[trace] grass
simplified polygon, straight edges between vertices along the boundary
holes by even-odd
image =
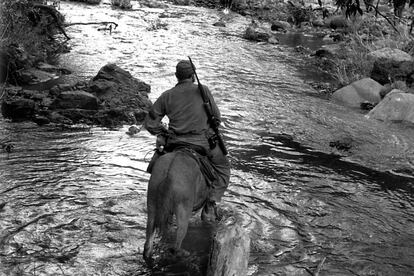
[[[368,58],[368,54],[373,51],[387,47],[394,49],[399,49],[414,54],[414,39],[408,32],[409,26],[402,24],[398,25],[395,30],[385,22],[380,22],[373,16],[367,15],[360,20],[350,26],[346,41],[341,43],[341,49],[338,56],[322,65],[338,82],[342,87],[362,78],[369,77],[374,63]]]

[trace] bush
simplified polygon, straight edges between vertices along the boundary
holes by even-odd
[[[5,76],[7,76],[9,81],[16,82],[16,72],[20,69],[33,66],[37,61],[45,61],[50,57],[61,51],[62,44],[57,41],[55,34],[64,32],[62,25],[64,18],[57,10],[50,6],[38,5],[34,1],[24,0],[0,0],[0,56],[1,62],[0,75],[1,81],[5,81]]]
[[[344,43],[342,51],[340,51],[343,55],[336,58],[326,64],[325,67],[338,81],[342,85],[346,85],[352,82],[371,75],[373,64],[367,57],[368,53],[386,47],[399,49],[414,54],[414,43],[412,39],[403,28],[398,32],[392,28],[389,24],[383,21],[379,22],[375,17],[366,15],[355,24],[350,27],[351,32],[348,36],[348,40]]]

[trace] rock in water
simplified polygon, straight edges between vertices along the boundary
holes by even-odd
[[[379,104],[366,115],[368,118],[372,118],[377,119],[383,121],[402,121],[414,123],[414,94],[406,93],[402,91],[395,89],[388,94]]]
[[[217,231],[213,238],[213,243],[210,255],[210,261],[208,267],[207,275],[210,276],[233,275],[242,276],[247,274],[250,246],[250,237],[243,227],[241,221],[238,219],[237,214],[233,214],[224,217],[217,227]]]

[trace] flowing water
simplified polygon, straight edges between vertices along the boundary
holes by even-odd
[[[94,6],[62,2],[61,11],[69,22],[113,21],[119,24],[113,32],[98,30],[97,25],[77,25],[68,28],[72,52],[62,56],[60,64],[74,71],[65,81],[89,79],[106,63],[114,62],[152,86],[151,101],[175,83],[174,68],[177,61],[191,56],[196,65],[201,81],[211,88],[223,115],[223,133],[228,145],[232,167],[231,182],[223,204],[238,211],[251,238],[249,275],[309,275],[320,267],[320,275],[414,275],[414,257],[414,127],[398,123],[388,124],[366,119],[360,111],[345,108],[319,95],[303,80],[316,77],[314,72],[307,72],[296,52],[288,44],[272,45],[246,41],[240,37],[250,20],[234,14],[225,16],[227,26],[223,29],[211,25],[225,15],[218,11],[192,7],[170,6],[160,9],[141,8],[135,1],[133,11],[114,10],[106,3]],[[0,124],[0,138],[13,140],[14,150],[9,154],[3,151],[0,156],[0,275],[146,275],[150,273],[141,259],[146,221],[146,187],[149,176],[145,171],[155,140],[144,130],[132,137],[125,134],[128,127],[113,131],[97,128],[56,129],[50,126],[38,127],[31,123],[13,123],[2,120]],[[329,146],[330,142],[342,139],[352,142],[351,150],[341,152]]]

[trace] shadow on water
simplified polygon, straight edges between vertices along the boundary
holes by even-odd
[[[257,156],[263,156],[271,152],[273,153],[273,158],[278,158],[283,160],[287,160],[291,162],[304,164],[308,167],[325,168],[327,172],[332,171],[338,174],[346,176],[356,181],[364,179],[369,179],[369,181],[377,183],[384,191],[389,190],[404,190],[414,196],[414,177],[397,175],[391,172],[385,172],[374,170],[356,163],[353,163],[342,159],[340,155],[321,152],[316,151],[302,145],[298,142],[294,141],[292,136],[283,134],[277,135],[267,133],[261,135],[264,142],[262,145],[254,146],[248,151],[237,153],[238,156],[242,156],[248,160],[255,160]],[[277,174],[272,164],[260,162],[253,162],[249,164],[249,170],[254,169],[258,172],[265,175],[272,175]],[[275,145],[281,146],[290,150],[279,151],[275,150]],[[241,169],[246,168],[244,164],[238,168]],[[255,150],[251,151],[253,147]],[[235,166],[237,167],[237,162]]]

